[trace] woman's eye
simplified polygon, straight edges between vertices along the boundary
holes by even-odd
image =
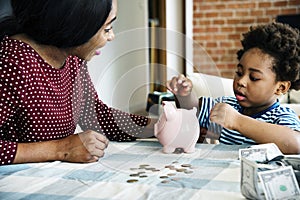
[[[111,27],[104,29],[105,33],[106,33],[110,32],[113,28],[112,25]]]

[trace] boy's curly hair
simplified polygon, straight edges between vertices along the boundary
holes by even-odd
[[[260,25],[256,27],[250,27],[250,31],[242,35],[244,37],[241,42],[243,47],[243,49],[238,50],[237,55],[238,59],[240,60],[243,54],[248,50],[255,47],[270,55],[274,58],[274,64],[273,69],[276,75],[277,81],[291,81],[291,89],[300,90],[300,37],[299,30],[293,28],[286,24],[278,23],[274,22],[269,24],[264,25]]]

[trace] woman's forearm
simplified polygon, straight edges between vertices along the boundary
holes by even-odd
[[[29,143],[18,143],[17,151],[15,156],[14,163],[22,163],[37,162],[41,162],[57,160],[62,160],[62,155],[59,155],[59,151],[57,151],[59,145],[59,141],[52,141],[39,142]]]

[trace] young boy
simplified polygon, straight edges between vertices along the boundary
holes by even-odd
[[[279,96],[286,93],[290,89],[300,89],[299,75],[300,67],[300,40],[299,31],[281,23],[271,23],[253,28],[242,36],[244,36],[242,43],[243,48],[237,52],[239,62],[236,68],[236,74],[234,77],[233,88],[235,97],[222,97],[215,99],[208,97],[202,97],[199,99],[192,94],[192,82],[187,78],[182,75],[172,78],[167,85],[168,89],[176,95],[181,107],[189,109],[192,107],[197,107],[200,126],[220,135],[219,142],[226,144],[240,144],[275,143],[284,154],[300,153],[300,122],[298,116],[291,109],[281,106],[278,101]]]

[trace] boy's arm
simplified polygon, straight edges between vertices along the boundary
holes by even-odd
[[[245,136],[250,138],[259,143],[275,143],[284,154],[300,154],[300,133],[286,126],[268,123],[260,121],[244,115],[240,115],[237,123],[236,130],[241,133]]]
[[[300,154],[300,133],[291,129],[291,128],[282,125],[272,124],[260,121],[239,113],[233,108],[229,105],[224,103],[220,103],[215,105],[211,112],[210,117],[211,121],[219,124],[228,129],[235,130],[239,132],[245,136],[252,139],[260,144],[265,143],[275,143],[284,154]]]

